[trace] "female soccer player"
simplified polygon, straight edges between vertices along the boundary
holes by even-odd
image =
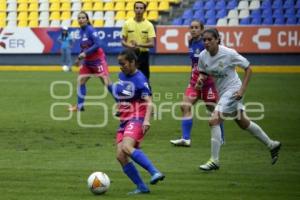
[[[150,191],[147,185],[145,184],[135,166],[130,160],[132,160],[150,173],[151,177],[150,184],[155,184],[159,181],[163,180],[165,176],[155,167],[149,159],[139,147],[139,146],[150,127],[150,120],[152,109],[152,103],[151,92],[148,85],[148,81],[141,71],[138,70],[136,66],[137,62],[137,57],[132,49],[128,49],[121,52],[118,57],[118,61],[121,67],[121,72],[119,74],[119,82],[109,86],[109,88],[112,92],[114,96],[118,101],[118,107],[120,115],[120,125],[116,136],[117,150],[117,159],[120,163],[123,169],[123,171],[137,187],[134,191],[128,194],[134,194],[149,193]]]
[[[246,115],[242,103],[242,98],[246,91],[247,87],[252,72],[249,61],[234,50],[221,45],[220,44],[220,37],[217,29],[208,29],[203,32],[203,39],[206,50],[200,53],[198,66],[200,71],[200,75],[197,82],[197,87],[201,87],[209,74],[215,78],[217,88],[220,98],[209,122],[211,130],[211,158],[207,163],[200,165],[200,169],[208,171],[219,169],[219,153],[221,145],[221,130],[219,125],[227,116],[234,117],[235,122],[239,125],[240,128],[246,130],[269,148],[271,153],[271,163],[275,164],[278,158],[278,154],[282,143],[270,139],[266,133],[254,122],[249,120]],[[246,72],[242,83],[235,69],[238,65]]]
[[[207,109],[212,112],[216,103],[218,99],[217,91],[212,77],[208,77],[204,82],[203,86],[200,90],[195,88],[195,85],[199,76],[199,71],[197,66],[198,62],[199,55],[204,48],[204,44],[202,38],[202,34],[204,27],[203,23],[198,20],[193,20],[190,25],[189,29],[190,35],[191,33],[191,38],[189,42],[189,54],[191,61],[192,66],[192,70],[190,79],[189,84],[185,91],[185,93],[181,107],[181,110],[183,114],[183,118],[181,122],[182,136],[180,139],[170,140],[170,142],[176,146],[184,146],[189,147],[191,144],[191,140],[190,136],[193,123],[191,108],[198,100],[202,99],[206,104]],[[223,137],[223,124],[221,124],[222,135]]]
[[[78,14],[78,22],[80,26],[80,36],[81,40],[80,43],[81,51],[76,62],[81,65],[80,66],[79,76],[78,80],[79,84],[77,94],[77,105],[69,108],[70,111],[84,111],[84,100],[86,93],[86,84],[90,77],[93,76],[99,77],[102,82],[106,86],[108,86],[109,80],[109,76],[108,67],[105,54],[102,48],[100,48],[100,40],[96,32],[90,23],[89,18],[86,12],[82,11]]]

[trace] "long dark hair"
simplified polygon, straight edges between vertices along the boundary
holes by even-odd
[[[84,14],[86,17],[88,22],[87,23],[88,25],[92,25],[91,24],[88,14],[84,11],[80,11],[78,14],[79,17],[80,14]]]
[[[127,60],[131,63],[132,61],[136,61],[135,62],[139,59],[138,58],[134,50],[128,48],[126,49],[125,49],[119,53],[119,56],[124,56],[126,60]]]

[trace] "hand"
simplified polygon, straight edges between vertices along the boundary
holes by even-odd
[[[80,53],[78,57],[80,60],[85,58],[86,56],[85,52],[81,52],[83,53]]]
[[[237,101],[238,100],[242,99],[243,95],[243,92],[239,90],[240,91],[238,91],[233,94],[233,99],[234,97]]]
[[[203,86],[203,82],[204,80],[199,77],[195,85],[195,89],[200,90],[201,90],[202,86]]]
[[[143,129],[143,134],[147,134],[146,133],[150,128],[150,123],[148,121],[144,121],[142,129]]]

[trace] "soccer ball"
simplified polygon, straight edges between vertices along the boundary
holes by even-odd
[[[70,71],[70,69],[67,65],[63,65],[62,68],[63,71],[66,72]]]
[[[88,185],[88,187],[92,193],[99,195],[100,194],[104,194],[108,189],[110,185],[110,180],[108,176],[105,173],[101,172],[94,172],[89,176],[87,181]]]

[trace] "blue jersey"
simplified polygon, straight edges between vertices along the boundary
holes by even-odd
[[[80,29],[80,34],[81,40],[80,42],[81,52],[85,52],[86,56],[83,64],[90,66],[99,66],[100,64],[103,52],[101,48],[100,47],[100,41],[99,37],[97,33],[91,25],[86,25]]]
[[[200,53],[205,49],[203,40],[201,39],[198,40],[192,39],[189,42],[189,55],[192,62],[192,67],[195,67],[193,66],[198,65],[198,61]]]
[[[113,93],[114,97],[118,100],[119,104],[120,119],[123,121],[133,118],[143,118],[145,115],[147,106],[143,103],[145,103],[144,97],[151,96],[152,94],[148,84],[148,81],[144,75],[141,71],[137,70],[136,74],[131,75],[127,75],[123,73],[124,72],[119,73],[119,82],[113,85]]]

